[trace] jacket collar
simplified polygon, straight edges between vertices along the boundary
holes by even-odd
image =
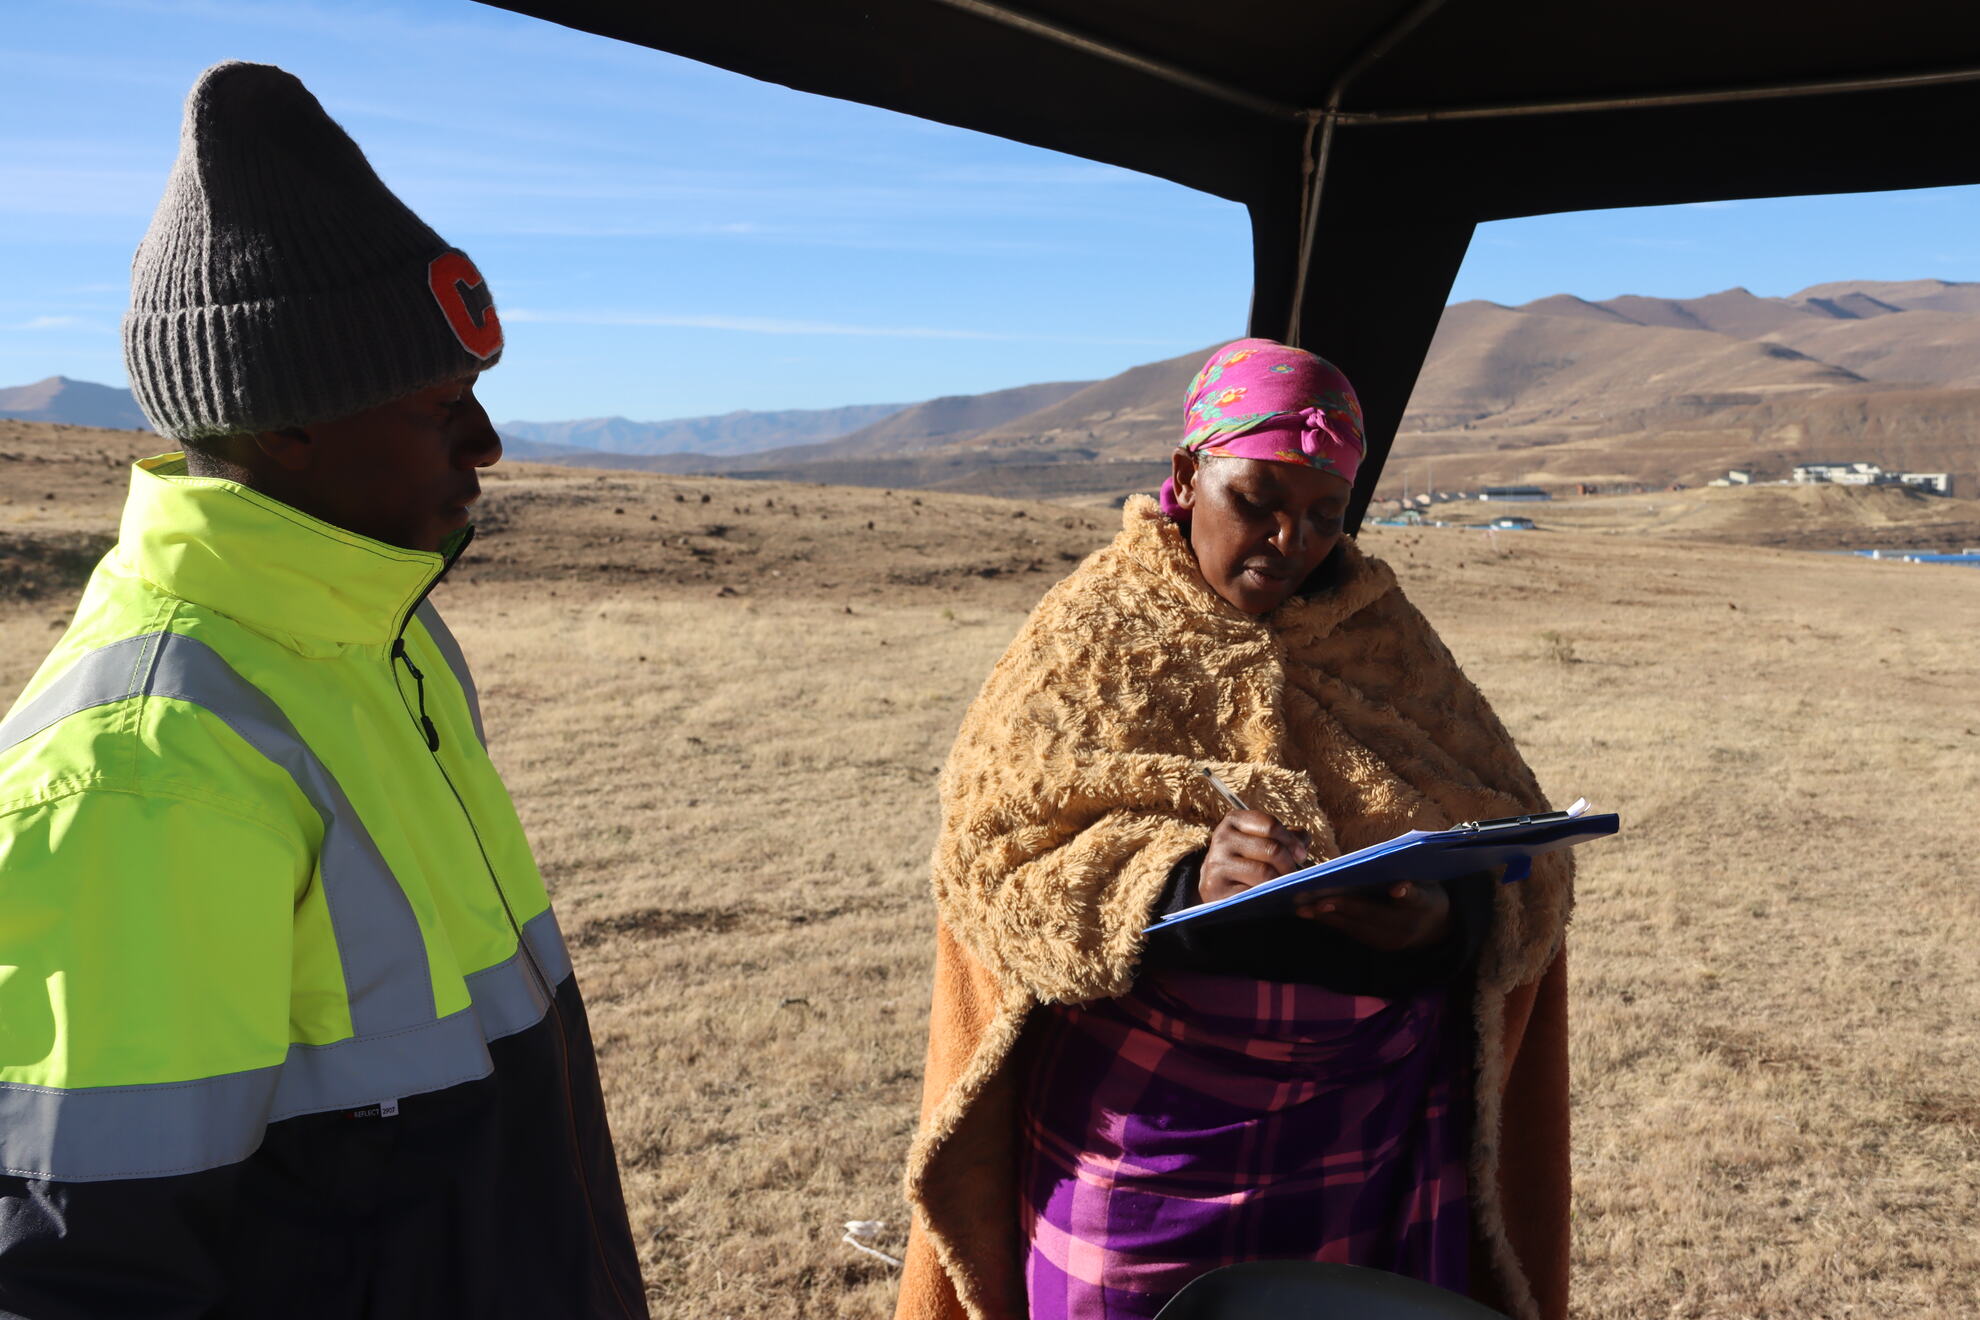
[[[399,636],[408,617],[467,542],[462,532],[445,555],[396,547],[338,528],[233,481],[187,475],[184,454],[174,453],[138,461],[133,467],[131,488],[121,521],[118,552],[131,570],[166,593],[228,615],[259,630],[310,641],[381,647]]]
[[[1191,613],[1226,624],[1268,628],[1297,643],[1318,641],[1332,633],[1340,624],[1394,588],[1395,576],[1386,564],[1363,554],[1353,540],[1342,540],[1343,570],[1338,581],[1326,588],[1294,597],[1263,618],[1247,615],[1216,594],[1204,580],[1180,523],[1162,514],[1153,498],[1135,495],[1124,508],[1124,523],[1120,543],[1133,562],[1162,581]]]

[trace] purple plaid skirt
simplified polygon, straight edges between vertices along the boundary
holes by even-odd
[[[1468,1281],[1466,1038],[1440,989],[1397,1001],[1351,996],[1310,985],[1191,973],[1147,975],[1124,998],[1037,1010],[1025,1033],[1020,1121],[1021,1229],[1030,1245],[1025,1271],[1031,1320],[1145,1320],[1196,1276],[1228,1263],[1269,1259],[1311,1259],[1376,1267],[1463,1292]]]

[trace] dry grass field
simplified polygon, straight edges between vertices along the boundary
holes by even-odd
[[[1980,572],[1581,531],[1487,538],[1460,530],[1370,529],[1363,545],[1389,560],[1504,716],[1555,799],[1583,794],[1623,814],[1624,834],[1585,850],[1573,945],[1577,1313],[1591,1318],[1980,1316],[1980,893],[1973,808],[1980,795]],[[839,1242],[843,1220],[884,1218],[900,1243],[899,1163],[915,1112],[930,955],[925,862],[935,819],[933,780],[964,705],[1038,593],[1113,528],[1112,512],[962,497],[521,467],[492,472],[483,539],[438,598],[480,675],[491,741],[550,876],[594,1017],[626,1182],[656,1314],[667,1317],[880,1317],[890,1313],[892,1268]],[[79,552],[46,554],[109,530],[136,435],[0,426],[0,692],[16,691],[66,616]]]

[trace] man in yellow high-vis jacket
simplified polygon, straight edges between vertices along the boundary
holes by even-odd
[[[472,390],[502,349],[501,327],[478,270],[398,202],[298,80],[271,67],[229,63],[207,71],[189,98],[180,158],[136,261],[125,338],[134,391],[156,427],[185,450],[136,464],[117,544],[92,576],[66,635],[0,724],[0,1316],[68,1320],[90,1317],[645,1317],[646,1303],[614,1161],[584,1009],[545,889],[511,803],[487,755],[468,667],[426,597],[469,541],[468,510],[501,446]]]

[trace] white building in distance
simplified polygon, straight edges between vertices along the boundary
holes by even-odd
[[[1946,495],[1952,494],[1952,479],[1950,473],[1904,472],[1889,472],[1874,463],[1859,461],[1844,462],[1817,462],[1795,466],[1792,471],[1792,480],[1798,484],[1833,484],[1853,486],[1906,485]],[[1728,473],[1729,481],[1738,477],[1739,473]]]
[[[1791,476],[1796,484],[1817,484],[1870,485],[1877,484],[1885,478],[1884,470],[1877,464],[1860,461],[1844,462],[1818,462],[1799,465],[1793,468]]]

